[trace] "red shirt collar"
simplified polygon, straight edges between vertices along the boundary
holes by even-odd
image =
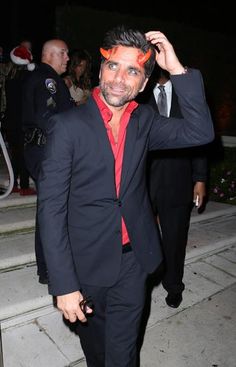
[[[106,125],[111,119],[112,117],[112,112],[99,96],[100,92],[100,88],[99,87],[95,87],[92,92],[92,95],[99,109],[103,119]],[[136,101],[131,101],[127,106],[124,112],[129,114],[129,115],[137,108],[138,104]]]

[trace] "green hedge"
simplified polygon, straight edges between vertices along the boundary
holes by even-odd
[[[215,201],[232,204],[236,205],[236,148],[232,148],[224,147],[220,156],[215,159],[211,159],[210,163],[209,176],[209,189],[208,191],[209,199]]]

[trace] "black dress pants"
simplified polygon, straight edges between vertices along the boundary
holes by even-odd
[[[165,201],[160,199],[158,202],[158,212],[162,235],[162,246],[164,257],[164,266],[165,268],[162,283],[167,292],[174,294],[182,292],[184,289],[183,277],[184,273],[184,267],[189,227],[192,203],[186,204],[182,206],[168,206]]]
[[[10,152],[10,156],[14,175],[14,186],[17,187],[18,185],[18,177],[19,179],[20,187],[21,189],[25,189],[29,188],[29,177],[30,175],[26,167],[24,156],[24,143],[22,134],[16,134],[16,132],[8,132],[7,138],[8,140]]]
[[[39,147],[35,145],[27,145],[25,149],[24,153],[26,165],[29,171],[31,176],[35,182],[36,190],[38,190],[37,184],[38,182],[39,173],[41,162],[43,158],[43,147]],[[48,277],[47,276],[47,269],[41,240],[40,235],[40,230],[38,222],[38,200],[37,202],[36,212],[35,229],[35,253],[36,257],[37,271],[38,275],[44,278]]]
[[[136,367],[137,359],[137,339],[139,334],[140,324],[142,314],[145,300],[145,288],[147,275],[138,264],[132,251],[127,253],[122,254],[122,260],[119,278],[113,286],[109,287],[94,287],[82,284],[82,293],[87,296],[91,296],[94,304],[94,316],[88,316],[88,320],[86,324],[78,322],[78,326],[77,330],[80,337],[81,345],[85,355],[88,367]]]

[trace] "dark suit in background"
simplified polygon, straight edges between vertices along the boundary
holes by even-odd
[[[182,300],[182,293],[184,289],[183,277],[185,257],[191,212],[193,205],[193,193],[195,183],[205,183],[207,178],[207,162],[203,147],[175,150],[177,149],[151,152],[149,156],[149,181],[150,197],[155,215],[158,215],[162,236],[162,247],[164,255],[164,271],[162,281],[163,286],[168,293],[166,301],[171,307],[178,307]],[[172,87],[171,105],[169,117],[174,117],[181,118],[182,116],[178,102],[177,95]],[[152,89],[147,102],[158,112],[157,103]]]

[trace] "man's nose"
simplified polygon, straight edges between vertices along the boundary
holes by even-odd
[[[120,69],[116,71],[115,76],[115,80],[118,81],[124,81],[126,77],[126,72],[124,70]]]

